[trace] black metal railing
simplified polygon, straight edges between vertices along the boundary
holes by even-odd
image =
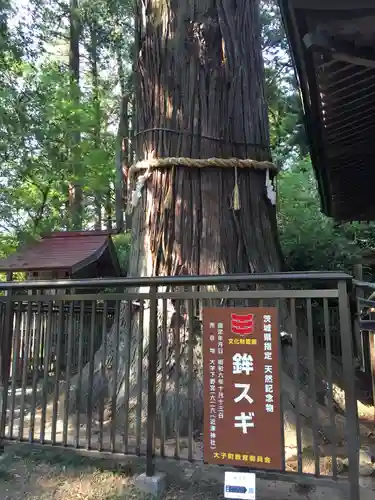
[[[275,274],[138,278],[15,282],[0,283],[0,309],[2,334],[1,343],[2,408],[0,431],[2,439],[43,443],[117,453],[147,455],[147,474],[153,474],[153,456],[202,461],[203,381],[201,347],[204,334],[202,330],[202,308],[209,306],[273,306],[279,308],[280,326],[280,357],[286,384],[282,392],[284,457],[283,470],[273,476],[310,477],[339,481],[343,462],[349,459],[349,478],[353,500],[358,487],[358,427],[353,356],[353,343],[347,289],[351,282],[350,276],[340,273],[280,273]],[[344,391],[345,403],[340,412],[345,415],[345,428],[337,426],[336,393]],[[339,339],[339,357],[333,354],[333,339]],[[16,290],[35,290],[34,294],[17,294]],[[112,286],[124,291],[115,293],[108,291]],[[84,288],[95,289],[97,293],[84,293]],[[50,288],[58,291],[54,295],[47,293]]]

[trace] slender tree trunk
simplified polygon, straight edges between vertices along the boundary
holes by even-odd
[[[128,130],[128,96],[124,93],[121,98],[119,122],[116,140],[116,183],[115,187],[116,203],[116,226],[118,231],[123,231],[124,227],[124,202],[125,204],[124,195],[124,176],[123,169],[125,168],[126,154],[125,144],[126,146],[128,138],[127,136]]]
[[[113,228],[113,208],[112,191],[110,186],[109,185],[106,195],[105,205],[106,225],[107,230],[112,230]]]
[[[73,229],[78,230],[82,229],[83,215],[82,192],[82,168],[80,154],[80,143],[81,135],[79,125],[79,121],[76,117],[74,120],[74,129],[71,135],[71,151],[72,173],[72,179],[69,190],[69,204],[71,224]],[[71,83],[71,97],[77,110],[80,103],[80,90],[79,86],[80,78],[80,53],[79,46],[81,30],[81,21],[79,11],[78,0],[70,0],[70,38],[69,63]]]
[[[95,209],[95,230],[99,230],[99,232],[102,228],[102,205],[101,207],[100,199],[95,199],[94,203]]]
[[[99,74],[98,69],[99,57],[97,39],[97,27],[94,22],[91,22],[89,27],[90,39],[90,44],[88,49],[90,60],[92,84],[92,88],[95,120],[93,130],[93,142],[95,151],[99,151],[101,143],[101,111],[99,89]],[[102,208],[104,195],[103,190],[94,193],[95,201],[96,222],[94,227],[97,229],[102,229]]]
[[[117,132],[116,145],[116,213],[117,229],[120,231],[124,230],[124,208],[127,202],[127,190],[126,179],[123,173],[128,171],[131,161],[130,149],[129,122],[129,91],[126,79],[120,46],[117,46],[116,53],[118,76],[121,93],[119,123]],[[129,221],[127,217],[125,220],[125,229],[129,230]]]

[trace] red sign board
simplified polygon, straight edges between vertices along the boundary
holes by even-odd
[[[280,402],[280,390],[278,348],[278,321],[276,308],[207,308],[203,310],[204,340],[204,458],[205,462],[213,464],[223,464],[253,468],[278,470],[282,470],[282,435],[283,429]]]

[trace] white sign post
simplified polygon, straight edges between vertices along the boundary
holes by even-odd
[[[225,472],[224,498],[235,500],[256,500],[256,475],[253,473],[229,472]]]

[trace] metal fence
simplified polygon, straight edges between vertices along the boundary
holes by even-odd
[[[343,273],[319,273],[297,274],[277,274],[194,277],[82,280],[16,283],[0,283],[0,287],[7,295],[0,296],[2,401],[0,433],[3,440],[14,440],[124,454],[147,455],[147,474],[153,474],[155,456],[191,460],[203,460],[203,382],[201,347],[204,337],[201,320],[203,307],[248,306],[275,306],[279,308],[282,375],[283,440],[284,452],[282,471],[264,472],[267,477],[349,485],[352,500],[359,500],[358,471],[358,427],[352,333],[347,289],[352,279]],[[340,333],[340,360],[332,355],[332,330]],[[16,289],[39,290],[36,295],[16,295]],[[56,346],[54,371],[50,367],[52,345]],[[123,287],[123,293],[105,292],[105,288]],[[99,293],[73,293],[86,287]],[[344,394],[344,404],[337,400],[336,394]],[[56,295],[49,294],[48,289],[61,289]],[[114,308],[108,317],[109,304]],[[19,327],[23,320],[26,328]]]
[[[370,379],[371,383],[370,397],[375,405],[375,301],[373,295],[375,291],[375,283],[367,282],[359,280],[354,280],[355,294],[357,301],[357,310],[358,312],[356,320],[356,339],[359,346],[359,350],[361,357],[361,368],[365,375]],[[370,295],[371,299],[365,297]],[[375,413],[373,417],[375,423]]]
[[[21,383],[24,369],[27,371],[26,380],[32,379],[35,370],[38,374],[38,378],[43,374],[45,367],[50,375],[56,372],[58,360],[60,372],[65,371],[69,355],[68,348],[68,331],[71,326],[73,342],[70,363],[70,370],[71,376],[78,371],[79,351],[79,338],[83,337],[83,363],[86,364],[89,360],[89,353],[87,349],[91,333],[90,328],[92,320],[94,321],[94,339],[95,351],[101,344],[101,326],[103,322],[103,306],[95,301],[81,304],[72,302],[68,305],[57,304],[52,301],[48,303],[40,301],[33,301],[23,302],[15,300],[12,325],[14,334],[17,338],[17,344],[13,351],[10,375],[16,382]],[[106,327],[110,328],[114,318],[114,312],[113,307],[107,307],[106,314]],[[58,348],[58,333],[60,329],[63,333],[60,339],[60,354],[59,361],[56,356]],[[47,344],[49,353],[46,351]]]

